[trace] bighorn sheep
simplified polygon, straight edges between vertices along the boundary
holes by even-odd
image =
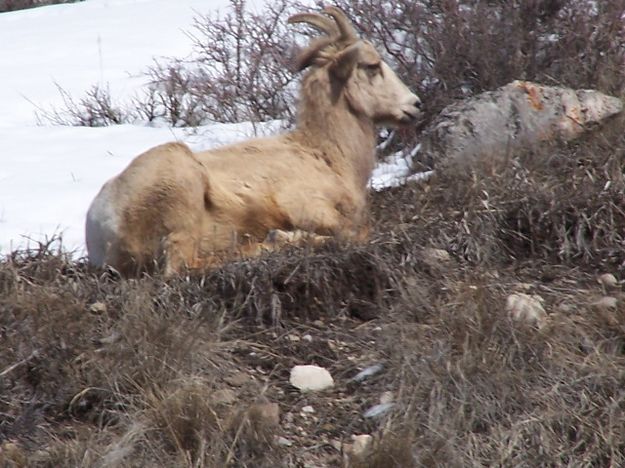
[[[170,143],[155,147],[135,158],[123,172],[106,183],[90,205],[86,221],[86,241],[90,263],[97,266],[110,265],[126,275],[161,263],[168,275],[186,268],[203,268],[218,265],[230,256],[249,256],[283,243],[334,236],[347,239],[364,240],[367,232],[366,199],[367,183],[375,164],[376,124],[395,125],[410,123],[419,115],[420,101],[382,60],[370,42],[360,39],[344,13],[336,7],[326,7],[324,13],[300,13],[289,18],[289,23],[308,23],[326,34],[314,40],[298,57],[298,70],[310,69],[302,80],[297,122],[294,131],[272,137],[255,139],[195,154],[183,143]]]

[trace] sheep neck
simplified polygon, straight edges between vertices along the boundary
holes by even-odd
[[[374,168],[376,160],[375,152],[376,136],[374,124],[370,119],[353,111],[342,92],[331,93],[329,83],[317,79],[312,74],[303,83],[296,129],[292,136],[302,144],[312,148],[337,174],[351,182],[358,188],[364,190]]]

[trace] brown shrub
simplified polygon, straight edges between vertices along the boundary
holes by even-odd
[[[382,195],[384,210],[380,210],[378,216],[385,220],[385,211],[393,209],[396,193],[400,195],[403,211],[399,215],[405,229],[425,232],[408,234],[420,235],[434,246],[444,246],[470,262],[516,262],[528,258],[562,262],[573,265],[579,261],[599,267],[619,267],[623,260],[623,235],[615,226],[624,223],[623,172],[625,142],[621,130],[624,119],[618,118],[608,124],[597,134],[567,145],[528,149],[521,155],[483,155],[471,168],[456,170],[452,167],[436,175],[424,192],[421,188],[391,190],[386,201]],[[421,226],[413,220],[428,219],[429,226]]]
[[[404,81],[420,95],[426,106],[421,128],[445,106],[456,100],[502,86],[518,78],[576,88],[594,88],[609,94],[623,95],[622,71],[624,64],[625,39],[621,20],[625,12],[625,0],[609,2],[588,2],[584,0],[535,0],[527,2],[460,0],[441,2],[398,1],[391,4],[382,0],[349,2],[338,0],[336,4],[346,10],[364,36],[372,40]],[[95,87],[79,101],[65,97],[65,108],[42,114],[42,119],[68,125],[108,125],[122,122],[161,121],[178,126],[195,126],[210,122],[263,121],[280,118],[292,123],[294,116],[296,85],[291,63],[297,45],[285,20],[295,11],[311,8],[291,0],[273,3],[259,14],[250,13],[243,0],[235,0],[224,17],[204,15],[198,17],[190,34],[194,42],[194,53],[185,60],[175,58],[155,63],[146,73],[150,80],[148,88],[131,103],[120,104],[102,87]],[[408,154],[417,143],[419,128],[393,132],[394,141],[385,148],[390,151],[404,149]]]
[[[163,122],[175,126],[197,126],[211,122],[265,121],[275,119],[293,120],[294,82],[295,78],[290,65],[294,50],[291,30],[285,20],[293,12],[292,1],[286,0],[269,3],[261,13],[256,14],[247,9],[244,0],[233,0],[223,16],[212,14],[198,15],[189,34],[192,39],[193,51],[187,59],[173,58],[158,60],[145,72],[148,82],[147,88],[128,103],[117,103],[106,86],[94,85],[85,96],[77,100],[72,98],[59,86],[64,103],[61,109],[40,112],[40,119],[59,125],[102,126],[139,121],[150,122]]]
[[[230,264],[200,276],[185,276],[165,281],[159,274],[126,280],[71,260],[52,245],[10,255],[0,265],[0,463],[16,463],[26,459],[32,466],[223,466],[227,460],[234,466],[339,466],[344,461],[338,447],[353,434],[373,434],[374,450],[361,466],[516,466],[625,465],[625,407],[622,395],[625,354],[625,305],[620,283],[610,288],[596,283],[597,273],[610,272],[623,278],[624,187],[625,148],[622,117],[578,142],[506,155],[487,155],[464,173],[450,170],[423,184],[400,187],[371,195],[373,238],[360,247],[335,242],[315,251],[296,248]],[[615,48],[605,64],[581,41],[570,41],[561,61],[539,66],[538,71],[559,70],[575,84],[617,85],[609,71],[621,62]],[[487,71],[502,58],[482,57],[459,42],[457,49],[437,48],[442,57],[457,50],[456,67],[483,71],[449,79],[458,95],[467,82],[473,92],[502,78],[533,56],[530,49],[502,70]],[[504,23],[512,27],[531,11],[535,30],[583,20],[575,3],[565,2],[528,2]],[[312,363],[328,367],[335,379],[335,388],[320,394],[300,394],[287,383],[291,366]],[[543,329],[512,321],[505,309],[506,296],[516,291],[542,295],[547,316]],[[474,12],[460,7],[469,2],[440,2],[427,5],[453,27],[447,40],[436,22],[430,32],[452,43],[463,38]],[[619,2],[597,3],[597,28],[587,39],[596,46],[618,12]],[[282,414],[278,427],[248,409],[260,399],[279,403]],[[440,80],[419,82],[436,106],[442,105],[445,87]],[[392,392],[392,409],[378,417],[363,417],[385,392]],[[480,11],[491,23],[509,2],[480,2]],[[434,262],[424,253],[424,247],[444,248],[452,255],[449,261]],[[594,56],[593,68],[573,77],[573,59]],[[376,374],[357,383],[352,377],[374,363],[383,365]],[[476,26],[484,48],[498,24]],[[210,399],[225,388],[235,395],[231,404]],[[608,294],[616,299],[616,307],[599,307],[594,301]],[[605,65],[605,83],[593,73]],[[238,374],[245,377],[236,385],[228,378]],[[278,450],[276,436],[289,440]],[[313,406],[315,413],[302,413],[303,406]],[[413,11],[421,14],[423,5],[412,4]]]

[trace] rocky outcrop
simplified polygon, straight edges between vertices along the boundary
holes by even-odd
[[[494,91],[486,92],[446,107],[425,130],[421,139],[423,157],[437,167],[461,161],[470,161],[481,155],[497,155],[546,141],[574,139],[595,124],[622,111],[623,103],[620,99],[592,90],[576,90],[560,87],[551,87],[525,81],[515,81]]]

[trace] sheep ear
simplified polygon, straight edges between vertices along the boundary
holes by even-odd
[[[341,81],[347,81],[358,61],[360,53],[360,42],[356,42],[343,50],[334,57],[333,62],[330,67],[330,73]]]

